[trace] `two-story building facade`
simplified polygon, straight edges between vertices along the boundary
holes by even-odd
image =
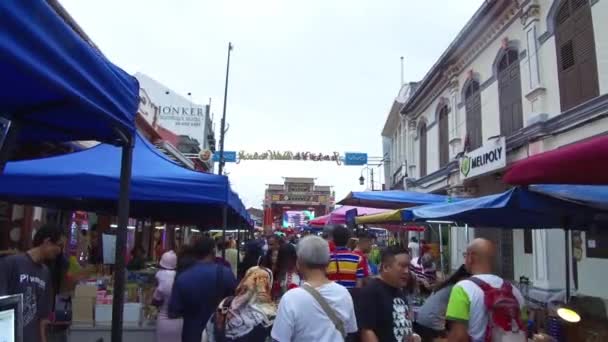
[[[412,191],[440,193],[463,197],[488,195],[505,191],[509,187],[501,181],[504,170],[513,163],[533,155],[608,133],[608,29],[608,0],[495,0],[485,1],[426,75],[400,109],[405,133],[403,144],[406,174],[405,188]],[[510,279],[528,276],[535,286],[548,291],[563,289],[565,285],[563,263],[550,262],[565,258],[563,232],[556,230],[514,231],[477,227],[474,235],[486,237],[499,242],[499,272]],[[588,257],[584,242],[583,253],[576,261],[575,283],[580,294],[608,298],[608,288],[601,285],[599,268],[607,269],[608,262],[602,258]],[[456,246],[463,236],[460,231],[452,235],[452,245]],[[465,168],[460,164],[464,159],[468,159]]]
[[[392,104],[384,126],[382,131],[383,147],[383,156],[385,187],[391,190],[404,189],[404,182],[407,176],[406,143],[406,128],[407,122],[404,116],[400,113],[401,109],[407,100],[416,89],[417,83],[413,82],[409,82],[402,85],[401,89]]]

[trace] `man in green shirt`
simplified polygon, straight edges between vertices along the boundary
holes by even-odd
[[[486,328],[488,324],[488,313],[484,303],[484,292],[473,280],[467,279],[457,283],[452,290],[447,308],[446,319],[452,322],[447,341],[454,342],[481,342],[485,340]],[[465,267],[473,276],[495,288],[501,288],[504,282],[502,278],[492,274],[493,267],[496,256],[496,250],[492,241],[479,238],[472,241],[465,252]],[[525,316],[524,299],[517,287],[512,287],[512,292],[520,307],[520,311]]]

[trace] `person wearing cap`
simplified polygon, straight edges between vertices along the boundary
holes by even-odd
[[[183,323],[182,319],[170,319],[168,313],[168,308],[174,281],[176,274],[177,260],[177,256],[174,251],[168,251],[163,254],[159,262],[160,270],[156,273],[156,277],[158,285],[153,294],[153,303],[159,306],[156,328],[156,342],[167,341],[177,341],[181,340],[182,327]]]

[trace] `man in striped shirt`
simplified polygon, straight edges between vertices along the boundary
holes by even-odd
[[[421,257],[412,259],[410,266],[410,272],[413,273],[423,293],[432,292],[434,286],[437,278],[436,273],[436,269],[433,261],[433,257],[429,251],[424,251]]]
[[[364,259],[359,255],[349,250],[346,246],[350,237],[350,232],[345,226],[339,225],[333,227],[333,238],[336,248],[331,254],[329,264],[327,268],[327,274],[329,279],[349,289],[361,287],[363,283],[363,279],[369,276],[369,270]]]

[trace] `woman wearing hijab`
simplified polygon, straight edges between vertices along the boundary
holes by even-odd
[[[266,268],[256,266],[249,269],[237,287],[235,296],[226,298],[220,303],[216,312],[210,319],[206,327],[206,337],[208,342],[250,342],[265,341],[268,337],[276,315],[277,308],[271,297],[271,286],[273,282],[272,272]]]
[[[181,341],[182,325],[183,323],[182,319],[170,319],[168,315],[168,308],[174,281],[176,275],[177,257],[174,251],[168,251],[163,254],[159,263],[161,268],[156,275],[158,285],[153,295],[154,303],[159,306],[159,310],[156,327],[156,342],[177,341]]]

